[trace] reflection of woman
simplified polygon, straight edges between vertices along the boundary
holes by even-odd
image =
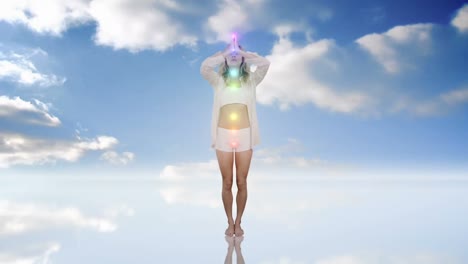
[[[225,234],[229,236],[240,236],[244,233],[240,225],[247,198],[247,178],[253,151],[252,147],[260,143],[259,131],[256,110],[256,86],[262,81],[268,70],[270,63],[267,59],[255,53],[245,51],[235,41],[223,51],[218,52],[203,61],[200,70],[203,77],[210,83],[214,90],[214,97],[211,130],[211,147],[216,149],[216,153],[223,181],[222,192],[222,197],[229,224]],[[232,206],[233,200],[232,189],[234,156],[236,167],[236,182],[238,191],[236,196],[237,214],[235,222],[232,216]],[[219,66],[218,72],[213,71]]]

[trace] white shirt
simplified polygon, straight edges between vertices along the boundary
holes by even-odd
[[[244,87],[238,87],[232,86],[234,87],[225,87],[220,89],[219,94],[219,99],[220,103],[219,106],[221,107],[227,104],[238,103],[248,105],[250,98],[250,90],[249,90]]]
[[[251,141],[252,147],[260,143],[260,136],[256,110],[256,87],[264,78],[268,70],[270,63],[267,59],[253,52],[245,52],[244,61],[247,65],[247,68],[249,72],[249,78],[240,89],[245,89],[249,93],[247,104],[251,130]],[[202,63],[200,69],[201,74],[210,84],[213,87],[214,95],[211,126],[211,148],[215,148],[215,145],[217,133],[217,124],[219,116],[219,112],[221,107],[221,101],[220,97],[221,93],[226,86],[223,77],[218,73],[214,71],[215,68],[225,62],[221,51],[217,53],[205,59]]]

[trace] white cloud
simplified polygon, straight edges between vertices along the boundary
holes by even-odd
[[[0,19],[9,23],[20,23],[25,25],[32,30],[41,34],[49,34],[59,36],[71,26],[78,25],[91,21],[91,18],[88,12],[88,5],[91,0],[69,0],[65,1],[59,0],[43,0],[39,1],[31,0],[2,0],[0,3]]]
[[[313,158],[303,157],[300,153],[306,151],[303,145],[299,140],[292,138],[288,138],[285,144],[273,147],[265,148],[259,148],[255,150],[252,159],[252,169],[262,171],[266,174],[269,172],[278,172],[282,170],[289,171],[295,175],[304,175],[307,179],[314,176],[325,176],[348,175],[356,169],[352,166],[344,164],[340,164],[317,157]],[[159,176],[159,180],[168,183],[177,183],[207,181],[215,181],[219,180],[219,165],[216,158],[207,162],[197,162],[181,163],[174,165],[168,165],[163,168]],[[276,180],[275,175],[262,175],[256,176],[257,179]],[[285,179],[280,175],[278,179]]]
[[[462,88],[449,91],[446,92],[440,95],[440,100],[447,104],[452,105],[460,104],[463,103],[468,102],[468,87],[464,88]]]
[[[329,9],[331,8],[327,8],[323,7],[325,8],[320,8],[317,13],[317,17],[322,21],[330,21],[333,16],[334,15],[333,10]]]
[[[0,53],[0,80],[9,80],[26,86],[37,85],[44,87],[51,86],[58,86],[63,84],[66,80],[66,78],[61,77],[51,74],[51,75],[40,73],[31,59],[31,57],[38,55],[43,56],[47,56],[47,53],[41,49],[35,49],[29,53],[21,54],[14,52],[9,52],[9,54],[4,53]]]
[[[365,19],[372,23],[379,23],[383,21],[386,17],[386,15],[385,8],[382,6],[375,6],[371,7],[368,7],[360,8],[360,12]]]
[[[230,43],[230,37],[233,32],[246,32],[252,29],[255,24],[255,17],[261,14],[262,8],[266,1],[258,0],[246,0],[242,1],[224,0],[219,3],[219,8],[216,14],[209,17],[205,25],[205,28],[208,32],[207,42],[210,43],[218,41]],[[240,43],[241,39],[239,39]]]
[[[35,138],[20,134],[10,133],[0,133],[0,168],[7,168],[13,165],[21,164],[26,165],[33,165],[49,163],[54,163],[59,160],[63,160],[71,162],[77,161],[81,157],[88,151],[95,150],[106,150],[111,148],[119,142],[116,138],[107,136],[99,136],[93,139],[89,139],[73,141],[65,141],[45,139]]]
[[[135,154],[131,152],[123,152],[120,154],[114,151],[107,151],[101,155],[101,159],[105,160],[112,164],[117,165],[126,165],[133,161],[134,160]]]
[[[389,73],[397,73],[411,65],[408,60],[403,58],[412,53],[425,54],[429,53],[429,47],[431,36],[432,24],[427,23],[425,24],[417,24],[402,26],[397,26],[384,33],[380,34],[375,33],[366,35],[356,40],[356,41],[362,48],[370,53],[384,68]],[[402,51],[410,49],[413,52],[404,52]]]
[[[22,100],[20,97],[10,98],[7,96],[0,96],[0,117],[11,119],[13,119],[16,121],[39,125],[48,126],[59,126],[61,123],[59,119],[49,113],[49,106],[46,104],[36,99],[31,102]]]
[[[368,34],[356,40],[358,44],[372,55],[384,67],[385,71],[380,71],[374,67],[374,63],[361,60],[362,55],[348,48],[335,45],[333,40],[323,39],[314,41],[306,27],[292,24],[282,24],[274,28],[279,39],[267,57],[271,62],[270,68],[264,80],[257,88],[257,102],[264,104],[278,103],[281,110],[288,109],[292,104],[300,105],[311,102],[319,108],[346,113],[353,113],[379,116],[383,113],[391,114],[403,111],[420,116],[430,116],[446,114],[458,106],[468,102],[466,87],[450,90],[429,98],[410,96],[409,90],[424,89],[421,87],[409,86],[398,78],[412,78],[409,74],[396,76],[394,74],[407,70],[413,70],[417,73],[422,73],[428,63],[433,63],[446,54],[452,55],[463,54],[450,45],[451,40],[440,39],[447,36],[447,27],[431,24],[419,24],[394,27],[382,34]],[[298,47],[287,37],[293,32],[298,30],[308,34],[309,44],[303,47]],[[431,86],[425,80],[409,79],[414,83],[424,86]],[[438,35],[433,29],[439,27]],[[432,46],[440,48],[433,51]],[[420,91],[422,95],[428,91]],[[270,162],[274,162],[273,156]]]
[[[176,1],[157,1],[109,0],[91,1],[90,8],[90,12],[97,24],[97,31],[94,39],[96,44],[110,46],[116,49],[126,49],[135,52],[145,49],[152,49],[164,51],[173,46],[179,44],[190,46],[195,46],[197,38],[193,35],[188,33],[181,23],[167,14],[164,10],[165,7],[174,10],[180,9]]]
[[[336,46],[332,40],[324,39],[310,43],[303,47],[296,47],[289,38],[289,34],[295,30],[293,26],[284,25],[276,27],[275,31],[279,38],[278,42],[273,46],[271,54],[266,57],[271,63],[267,76],[257,88],[257,102],[264,104],[271,104],[277,102],[281,110],[285,110],[289,109],[290,105],[302,105],[308,103],[312,103],[320,108],[343,113],[350,113],[364,111],[373,103],[371,98],[363,92],[356,91],[338,92],[318,80],[314,75],[312,71],[312,65],[317,64],[327,65],[324,62],[327,53]]]
[[[436,96],[425,100],[419,99],[413,99],[408,96],[404,95],[400,95],[394,102],[390,110],[391,113],[397,112],[404,111],[420,116],[434,116],[446,114],[458,106],[468,102],[468,88],[463,88],[455,89],[447,91]]]
[[[61,245],[55,242],[50,243],[34,244],[23,246],[20,250],[16,250],[11,252],[0,252],[0,263],[5,264],[50,264],[54,262],[50,261],[51,254],[60,251]]]
[[[30,29],[41,34],[49,34],[55,36],[61,36],[68,28],[94,22],[98,25],[94,39],[97,45],[111,46],[115,49],[126,49],[135,52],[145,49],[154,49],[160,51],[164,51],[173,46],[180,44],[190,46],[194,46],[197,40],[196,36],[187,32],[184,25],[165,11],[177,12],[183,15],[187,13],[184,7],[176,1],[166,0],[83,0],[73,0],[69,1],[53,0],[36,1],[32,0],[6,0],[0,2],[0,21],[25,24]]]
[[[111,208],[106,217],[87,217],[78,209],[74,207],[68,207],[60,208],[34,203],[20,203],[7,200],[0,200],[0,236],[10,235],[14,235],[37,230],[74,227],[92,229],[99,232],[114,232],[117,228],[117,224],[113,221],[113,217],[123,214],[129,216],[133,215],[133,210],[125,206],[118,208]]]
[[[458,31],[464,33],[468,33],[468,4],[464,4],[457,12],[455,17],[452,19],[451,24],[455,27],[456,27]]]
[[[287,144],[275,147],[266,148],[262,148],[255,151],[255,155],[252,159],[266,165],[272,165],[280,167],[285,167],[283,166],[301,168],[305,169],[315,167],[313,168],[324,167],[330,167],[334,166],[327,161],[317,158],[308,159],[302,156],[294,156],[294,153],[301,152],[304,150],[303,145],[297,139],[291,138],[287,138]]]

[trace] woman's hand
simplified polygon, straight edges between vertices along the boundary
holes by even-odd
[[[232,52],[236,52],[242,55],[243,54],[245,54],[245,51],[241,50],[241,46],[239,44],[233,51],[233,47],[232,43],[231,43],[226,46],[226,47],[222,52],[223,56],[229,56]]]

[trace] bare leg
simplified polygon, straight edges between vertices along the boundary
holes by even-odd
[[[239,236],[239,237],[236,236],[234,244],[234,246],[237,258],[237,264],[245,264],[245,261],[243,257],[240,245],[243,240],[243,236]]]
[[[233,251],[235,250],[235,244],[234,237],[232,236],[226,236],[225,239],[228,243],[228,247],[227,254],[225,258],[224,264],[232,264]],[[236,251],[236,256],[237,254],[237,249]]]
[[[232,215],[233,193],[232,195],[233,173],[233,163],[234,155],[232,152],[228,152],[217,150],[216,149],[216,153],[220,170],[222,175],[222,198],[224,206],[225,211],[228,219],[228,227],[224,233],[229,236],[234,236],[234,220]]]
[[[247,178],[250,166],[252,156],[253,152],[253,148],[249,150],[235,153],[236,173],[236,182],[238,190],[236,197],[237,210],[237,214],[235,222],[235,236],[243,236],[244,232],[240,225],[242,216],[246,205],[247,197]]]

